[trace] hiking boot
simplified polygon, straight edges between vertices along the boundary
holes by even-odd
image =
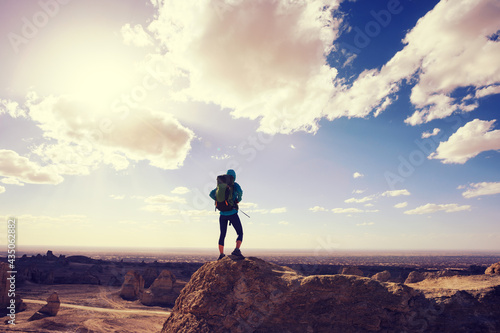
[[[231,254],[235,256],[237,256],[243,258],[244,258],[244,257],[241,252],[240,249],[236,248]]]
[[[219,260],[223,258],[224,257],[226,256],[222,253],[222,255],[221,253],[218,259]]]

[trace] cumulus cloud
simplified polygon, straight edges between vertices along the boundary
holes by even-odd
[[[350,85],[345,78],[339,78],[337,69],[329,66],[326,60],[331,51],[341,49],[335,43],[340,30],[343,15],[338,11],[340,1],[313,0],[303,1],[273,0],[269,1],[189,0],[183,1],[168,0],[153,2],[159,12],[147,28],[167,52],[163,55],[155,54],[152,58],[161,58],[175,68],[172,75],[186,79],[188,86],[179,95],[231,109],[232,116],[260,120],[259,130],[271,133],[289,133],[300,130],[314,133],[318,128],[318,121],[322,118],[333,120],[340,117],[358,117],[377,116],[398,99],[397,95],[403,82],[415,82],[410,98],[417,111],[405,120],[408,124],[415,125],[448,116],[455,112],[470,112],[478,107],[477,99],[499,92],[500,67],[496,57],[500,52],[500,43],[489,37],[500,29],[498,21],[500,9],[492,0],[470,1],[465,0],[441,1],[416,24],[403,40],[404,47],[379,69],[366,69]],[[452,97],[452,92],[461,86],[473,90],[467,98],[459,99]]]
[[[1,182],[5,184],[13,185],[24,186],[24,183],[20,182],[19,179],[12,177],[8,177],[6,178],[2,178],[0,181]]]
[[[145,31],[142,25],[138,24],[133,27],[128,23],[121,27],[121,32],[123,40],[126,45],[132,45],[140,47],[150,46],[153,45],[153,40],[151,36]]]
[[[409,204],[406,202],[403,202],[399,203],[393,206],[396,208],[403,208],[407,206]]]
[[[351,198],[344,201],[346,203],[362,203],[373,200],[374,198],[374,196],[372,194],[371,196],[367,196],[359,199],[355,198]]]
[[[332,212],[337,214],[352,213],[360,213],[364,212],[363,210],[356,208],[335,208],[330,210],[332,211]]]
[[[402,190],[394,190],[386,191],[381,194],[381,196],[388,197],[393,197],[405,195],[404,196],[410,195],[410,193],[408,190],[404,189]]]
[[[157,3],[158,14],[148,27],[160,44],[168,50],[164,57],[189,77],[189,87],[182,92],[195,100],[215,103],[225,108],[231,108],[233,116],[260,120],[260,130],[271,133],[288,133],[298,130],[317,131],[317,121],[323,116],[322,112],[336,87],[333,83],[338,71],[328,65],[326,59],[337,36],[339,21],[332,17],[332,12],[339,6],[339,1],[316,0],[312,1],[223,1],[167,0]]]
[[[0,187],[0,194],[5,192],[6,191],[5,187],[1,186]]]
[[[175,169],[182,165],[191,147],[191,141],[194,136],[193,132],[179,123],[175,118],[168,114],[145,109],[125,109],[120,112],[111,112],[107,110],[97,110],[90,106],[67,97],[62,96],[58,97],[50,96],[41,98],[33,94],[28,97],[26,105],[29,109],[29,116],[44,132],[44,138],[53,139],[57,143],[43,144],[32,151],[56,165],[62,174],[86,174],[103,163],[107,164],[120,171],[127,168],[130,160],[136,161],[145,160],[151,165],[163,169]]]
[[[420,63],[418,78],[418,82],[412,90],[411,101],[418,109],[406,122],[414,125],[449,116],[454,112],[463,111],[467,112],[472,110],[478,105],[449,97],[450,93],[460,87],[469,87],[483,92],[476,97],[482,97],[490,93],[495,93],[495,89],[482,90],[500,81],[500,64],[497,59],[500,51],[500,43],[490,40],[488,36],[498,31],[500,27],[498,19],[500,8],[494,1],[485,0],[472,2],[461,0],[459,1],[440,1],[435,8],[419,21],[416,26],[406,37],[407,48],[412,50],[414,54],[409,56]]]
[[[353,177],[354,179],[364,177],[364,174],[358,173],[360,172],[355,172],[353,175]]]
[[[500,149],[500,130],[493,130],[495,120],[487,121],[476,119],[469,122],[452,134],[447,141],[441,142],[435,152],[428,156],[429,159],[440,159],[444,163],[452,163],[463,164],[483,151],[494,150]]]
[[[3,114],[7,114],[11,116],[12,118],[16,118],[21,117],[26,118],[26,111],[20,107],[18,103],[14,101],[10,100],[2,99],[0,97],[0,115]]]
[[[424,214],[430,214],[435,213],[441,211],[448,213],[461,211],[470,210],[472,206],[468,205],[448,204],[436,204],[428,203],[428,204],[420,206],[414,209],[410,210],[404,212],[404,214],[412,215],[419,214],[419,215]]]
[[[318,212],[322,211],[325,212],[329,210],[325,208],[320,206],[315,206],[311,208],[308,209],[313,212]]]
[[[176,194],[181,194],[179,195],[185,194],[190,192],[190,189],[186,187],[178,187],[174,188],[171,192],[171,193]]]
[[[422,139],[429,138],[429,137],[437,135],[440,131],[440,129],[438,128],[434,128],[432,132],[423,132],[421,137]]]
[[[487,37],[500,29],[498,18],[500,14],[500,7],[490,0],[475,1],[459,0],[456,1],[441,1],[434,8],[418,21],[417,25],[403,38],[404,48],[398,52],[384,65],[379,69],[371,69],[363,71],[350,86],[340,85],[338,90],[333,93],[329,109],[325,114],[331,120],[340,117],[365,117],[372,113],[376,116],[397,98],[397,94],[403,82],[416,82],[411,94],[411,103],[418,109],[404,122],[415,125],[446,117],[455,112],[469,112],[477,108],[477,102],[470,99],[457,100],[450,95],[457,88],[466,87],[480,92],[475,97],[482,97],[488,94],[499,93],[496,85],[500,80],[500,64],[497,59],[500,52],[500,44]]]
[[[475,97],[477,98],[481,98],[490,95],[496,94],[500,94],[500,84],[496,84],[498,85],[493,85],[480,89],[475,92]]]
[[[9,182],[17,182],[37,184],[58,184],[63,181],[63,177],[59,175],[55,168],[48,166],[41,166],[25,157],[21,156],[15,151],[2,149],[0,152],[0,176],[6,177],[12,180]]]
[[[270,213],[274,214],[275,213],[283,213],[287,211],[286,207],[280,207],[282,208],[277,208],[271,209]]]
[[[479,183],[472,183],[467,186],[459,187],[459,189],[468,188],[461,195],[466,198],[471,198],[481,196],[499,194],[500,192],[500,182],[483,182]]]

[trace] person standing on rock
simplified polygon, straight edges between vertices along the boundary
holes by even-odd
[[[216,201],[216,207],[220,212],[219,222],[220,226],[220,235],[218,244],[220,255],[218,261],[224,257],[224,242],[226,235],[228,224],[233,226],[237,234],[236,247],[232,253],[234,255],[243,258],[240,249],[243,238],[243,228],[238,213],[238,203],[241,201],[243,192],[239,184],[235,182],[236,178],[235,170],[229,169],[226,175],[218,176],[217,179],[218,184],[216,188],[210,192],[209,196]]]

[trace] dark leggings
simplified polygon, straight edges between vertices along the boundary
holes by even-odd
[[[220,225],[220,235],[218,244],[222,246],[224,246],[224,242],[226,235],[228,223],[229,222],[232,224],[238,236],[236,241],[242,241],[243,239],[243,231],[242,227],[241,222],[237,213],[228,216],[222,215],[221,214],[219,219]]]

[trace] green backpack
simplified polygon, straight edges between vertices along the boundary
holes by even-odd
[[[219,175],[217,178],[216,197],[215,206],[217,210],[224,211],[230,211],[236,208],[237,210],[237,203],[233,199],[234,176],[229,175]]]

